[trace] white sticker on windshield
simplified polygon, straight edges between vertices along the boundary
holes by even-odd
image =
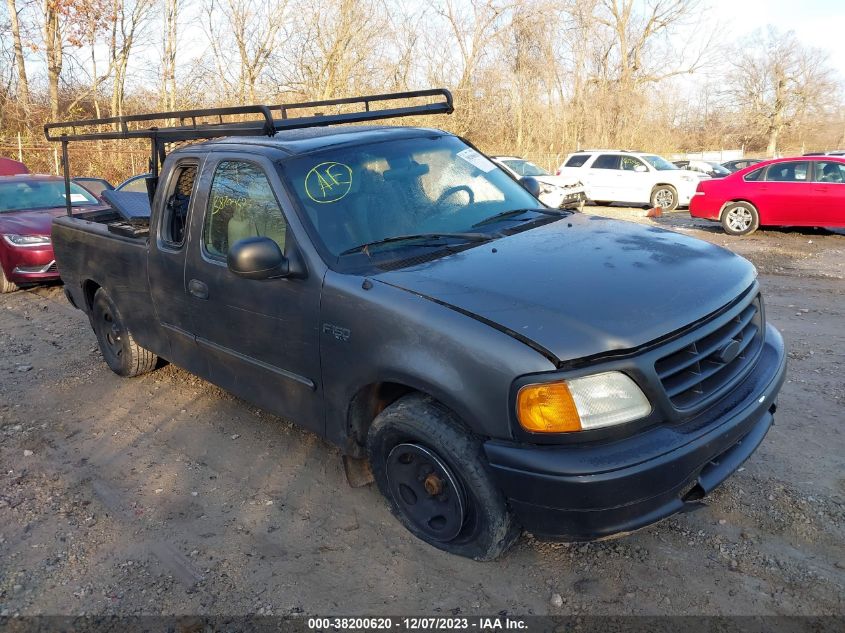
[[[486,173],[495,169],[495,165],[481,154],[472,148],[469,148],[457,153],[457,156],[471,164],[475,167]]]
[[[70,196],[71,203],[78,202],[89,202],[85,195],[76,193],[72,193]],[[66,193],[61,196],[66,198]]]

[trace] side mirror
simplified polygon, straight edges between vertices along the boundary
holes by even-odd
[[[284,277],[289,274],[289,261],[284,255],[276,242],[266,237],[250,237],[238,241],[231,245],[228,252],[227,261],[228,268],[233,274],[246,279],[260,280]]]
[[[648,170],[646,166],[644,165],[635,165],[635,171],[638,172],[647,172]]]
[[[519,182],[532,196],[539,199],[541,192],[541,185],[539,181],[535,178],[530,176],[525,176],[520,179]]]

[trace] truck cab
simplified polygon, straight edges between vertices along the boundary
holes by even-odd
[[[699,501],[752,454],[770,427],[786,365],[782,338],[767,321],[755,271],[749,262],[714,245],[666,231],[546,207],[468,142],[441,130],[414,127],[334,126],[331,117],[295,130],[286,116],[266,132],[225,136],[219,128],[190,128],[215,138],[173,150],[154,174],[148,221],[131,221],[117,211],[69,215],[53,222],[53,243],[70,302],[88,314],[106,363],[121,376],[138,376],[165,359],[333,442],[377,484],[394,514],[412,533],[439,549],[483,561],[500,556],[524,530],[553,539],[589,540],[638,529]]]

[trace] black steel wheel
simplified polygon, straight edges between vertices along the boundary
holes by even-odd
[[[90,316],[91,322],[102,354],[110,369],[119,375],[127,377],[136,376],[150,371],[155,368],[158,359],[156,355],[138,345],[125,325],[114,303],[106,292],[101,288],[95,293]]]
[[[409,531],[422,540],[444,551],[478,560],[493,560],[507,550],[519,535],[521,530],[514,518],[501,491],[492,479],[480,440],[472,434],[450,410],[432,398],[419,394],[410,394],[396,401],[377,416],[368,433],[367,449],[373,475],[392,512]]]
[[[413,443],[404,443],[396,446],[389,453],[385,469],[390,491],[394,501],[417,528],[434,540],[447,542],[457,537],[463,526],[465,518],[466,494],[462,485],[449,468],[436,454],[423,446]]]

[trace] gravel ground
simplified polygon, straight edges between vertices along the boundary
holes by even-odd
[[[759,269],[769,319],[786,335],[791,362],[775,426],[754,456],[699,509],[614,541],[575,545],[541,543],[526,535],[500,562],[481,564],[444,554],[412,538],[391,516],[374,487],[348,488],[337,451],[316,437],[257,409],[170,364],[138,379],[122,380],[105,367],[84,315],[67,305],[58,286],[38,288],[0,297],[0,615],[29,614],[494,614],[845,614],[845,437],[844,236],[823,231],[761,231],[747,238],[728,238],[717,228],[677,212],[652,221],[637,209],[587,207],[584,211],[663,226],[727,246],[751,259]]]

